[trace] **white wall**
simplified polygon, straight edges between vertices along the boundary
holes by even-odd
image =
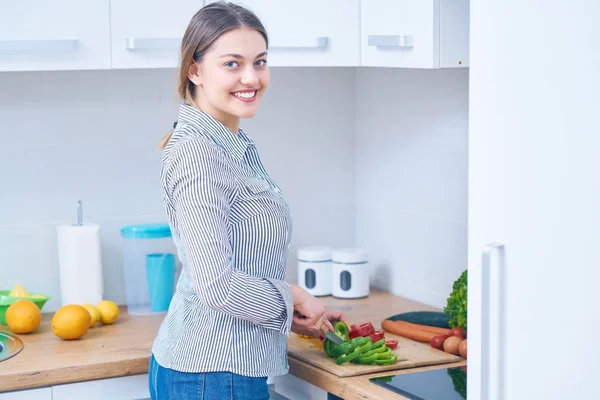
[[[44,293],[54,297],[43,310],[52,311],[61,305],[56,245],[56,225],[75,221],[77,200],[83,200],[85,220],[101,224],[106,297],[122,303],[124,298],[120,226],[132,223],[164,221],[158,183],[159,155],[156,151],[157,142],[171,127],[177,116],[174,70],[142,70],[138,71],[99,71],[12,73],[0,73],[0,134],[3,150],[0,160],[0,263],[2,289],[9,289],[18,282],[30,291]],[[298,246],[312,244],[347,246],[354,244],[354,143],[355,71],[351,69],[281,69],[273,68],[271,86],[259,115],[253,120],[243,121],[242,126],[256,141],[266,166],[285,192],[295,217],[291,260]],[[295,281],[295,262],[290,262],[289,281]]]
[[[267,168],[285,191],[294,216],[294,233],[287,280],[296,282],[295,251],[301,245],[364,246],[370,249],[373,281],[378,287],[442,308],[455,278],[466,268],[467,156],[467,124],[468,70],[436,70],[297,68],[273,68],[271,85],[258,116],[241,124],[255,139]],[[177,114],[174,70],[140,70],[13,73],[0,73],[0,136],[4,150],[0,162],[0,270],[3,275],[1,290],[20,282],[29,290],[54,296],[43,311],[55,310],[60,304],[55,225],[75,221],[77,200],[83,200],[85,220],[101,224],[106,298],[124,302],[120,225],[165,220],[159,194],[157,141],[169,130]]]
[[[438,307],[444,307],[454,281],[467,266],[467,205],[468,69],[436,70],[410,70],[362,68],[357,73],[356,197],[356,244],[369,249],[371,256],[371,278],[375,285],[400,295]]]

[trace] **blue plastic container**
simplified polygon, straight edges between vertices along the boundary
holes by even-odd
[[[124,275],[128,313],[134,315],[144,315],[164,312],[168,310],[173,294],[178,273],[178,267],[176,257],[176,251],[169,225],[164,223],[151,223],[125,226],[121,228],[121,233],[124,243]]]

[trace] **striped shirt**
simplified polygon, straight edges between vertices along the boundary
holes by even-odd
[[[282,375],[288,372],[287,337],[290,333],[293,314],[293,301],[291,289],[285,281],[291,231],[291,213],[279,188],[266,172],[252,139],[241,130],[235,135],[214,118],[188,105],[181,105],[177,125],[162,155],[161,181],[163,202],[183,269],[169,309],[153,345],[153,353],[160,366],[184,372],[203,372],[226,371],[246,376],[259,377]]]

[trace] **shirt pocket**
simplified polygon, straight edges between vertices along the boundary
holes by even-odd
[[[289,211],[285,203],[266,181],[259,179],[247,179],[241,182],[239,194],[232,205],[231,216],[232,222],[237,223],[250,219],[258,219],[267,224],[272,218],[279,219],[283,217],[287,217]]]
[[[249,192],[250,195],[257,195],[262,194],[266,192],[271,192],[271,188],[269,184],[265,181],[261,179],[253,179],[242,183],[243,186],[246,192]]]

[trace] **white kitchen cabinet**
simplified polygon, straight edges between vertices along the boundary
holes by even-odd
[[[361,66],[375,67],[421,68],[468,67],[469,51],[469,0],[361,0],[361,32],[360,36],[361,48]]]
[[[175,2],[170,2],[166,0],[110,0],[112,67],[116,69],[133,68],[173,68],[178,66],[179,62],[181,40],[192,17],[205,3],[201,0],[179,0]]]
[[[52,1],[22,0],[18,1],[0,0],[0,71],[67,70],[110,69],[109,0],[56,0]]]
[[[52,389],[52,400],[71,400],[75,399],[98,400],[133,400],[146,399],[150,398],[148,379],[148,374],[142,374],[116,378],[104,379],[53,386]]]
[[[360,11],[359,0],[289,0],[285,1],[261,0],[233,0],[256,13],[265,27],[269,37],[268,62],[270,66],[359,66],[359,54],[360,48],[359,41]],[[208,0],[206,4],[214,2]]]
[[[10,392],[0,393],[0,400],[53,400],[52,395],[52,391],[50,387],[46,388],[32,389],[27,390],[15,391]]]

